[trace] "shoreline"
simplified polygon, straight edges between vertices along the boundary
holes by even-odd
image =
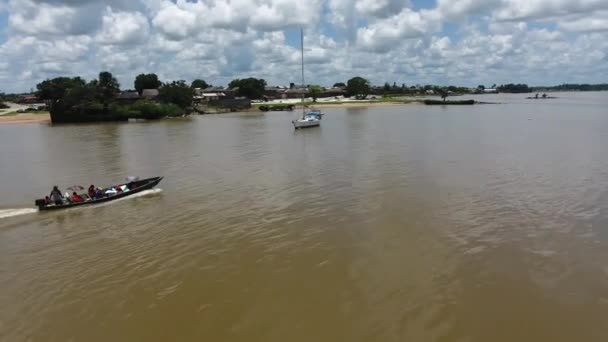
[[[360,102],[343,102],[339,103],[323,102],[319,102],[314,104],[310,104],[310,106],[321,109],[342,108],[356,108],[379,107],[404,106],[407,105],[419,105],[423,103],[415,101],[408,102],[390,101],[385,102],[377,101],[372,101],[366,102],[362,101]],[[0,125],[19,124],[51,124],[50,114],[46,113],[25,113],[15,114],[11,113],[11,114],[0,115]],[[258,109],[259,106],[252,106],[251,108],[241,112],[246,113],[259,112],[264,113]],[[301,105],[296,105],[296,108],[301,109]]]
[[[306,102],[305,106],[309,107],[320,108],[352,108],[379,107],[400,106],[415,105],[419,105],[424,103],[421,101],[413,100],[411,101],[363,101],[341,102],[318,102],[314,103],[310,102]],[[294,108],[301,109],[302,105],[299,103],[261,103],[263,104],[255,103],[248,111],[258,111],[260,106],[287,105],[294,105]]]

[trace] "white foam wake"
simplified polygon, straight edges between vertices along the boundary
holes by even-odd
[[[30,214],[38,212],[38,209],[32,208],[23,208],[19,209],[0,209],[0,219],[23,215]]]
[[[161,193],[163,190],[159,188],[155,188],[153,189],[145,190],[140,192],[136,194],[121,198],[115,201],[111,201],[107,203],[109,203],[121,201],[130,199],[135,198],[142,197],[155,194]]]

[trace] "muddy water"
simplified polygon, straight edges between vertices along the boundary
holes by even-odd
[[[608,341],[608,101],[608,93],[561,94],[557,100],[527,101],[520,96],[496,96],[503,104],[468,107],[432,107],[417,106],[328,109],[321,128],[293,132],[290,122],[294,113],[234,114],[147,123],[64,126],[30,125],[0,126],[0,341],[569,341]],[[51,185],[108,185],[129,175],[166,177],[157,190],[118,203],[54,213],[28,212],[34,199],[48,192]]]

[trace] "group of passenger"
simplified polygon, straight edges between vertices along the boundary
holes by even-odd
[[[94,199],[104,198],[102,189],[97,187],[97,189],[94,185],[90,185],[88,189],[88,194],[89,198]]]
[[[103,189],[90,185],[87,192],[88,197],[84,197],[80,195],[75,191],[70,195],[67,191],[64,196],[58,188],[58,186],[54,186],[49,196],[46,196],[45,199],[46,204],[50,204],[61,205],[65,203],[65,202],[78,203],[84,202],[88,200],[95,200],[125,192],[130,190],[130,187],[127,185],[118,186],[109,188],[104,191]],[[128,185],[132,185],[131,183]]]

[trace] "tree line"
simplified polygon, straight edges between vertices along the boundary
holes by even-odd
[[[556,86],[546,87],[539,87],[534,89],[546,90],[561,91],[608,91],[608,84],[604,83],[605,84],[564,84]]]
[[[505,93],[528,93],[532,92],[532,88],[531,88],[526,84],[508,84],[504,85],[501,85],[496,88],[498,92]]]
[[[112,121],[133,118],[155,119],[170,116],[181,116],[190,113],[195,88],[205,89],[212,86],[205,81],[197,78],[188,85],[182,80],[162,83],[155,73],[141,74],[136,77],[133,84],[135,90],[140,96],[145,89],[158,89],[158,101],[151,101],[147,99],[139,99],[133,103],[125,103],[118,100],[120,85],[116,78],[108,71],[99,72],[98,78],[88,82],[80,77],[60,77],[45,80],[36,86],[38,97],[46,102],[49,108],[53,122]],[[338,82],[333,86],[343,88],[348,96],[362,98],[370,94],[395,95],[429,91],[441,94],[449,92],[458,93],[468,93],[470,89],[456,86],[442,87],[429,85],[418,87],[385,83],[383,87],[372,87],[368,79],[359,76],[349,79],[346,83]],[[264,97],[267,84],[265,80],[251,77],[242,79],[234,79],[228,84],[228,88],[233,89],[237,95],[251,99],[260,99]],[[583,91],[608,90],[608,84],[564,84],[558,86],[541,88],[548,90],[578,90]],[[528,93],[534,90],[526,84],[506,84],[495,87],[499,92],[512,93]],[[324,88],[318,85],[310,85],[306,88],[315,101],[322,93]],[[0,99],[14,99],[16,95],[1,94]],[[476,89],[483,90],[485,86],[481,85]]]
[[[88,82],[80,77],[60,77],[45,80],[37,85],[37,96],[48,104],[52,122],[124,121],[130,118],[151,119],[180,116],[188,114],[192,102],[193,92],[192,88],[183,81],[175,81],[162,83],[155,74],[143,74],[136,77],[134,84],[135,90],[141,95],[144,89],[158,89],[158,103],[145,99],[139,99],[133,103],[124,103],[119,101],[120,84],[110,72],[105,71],[99,73],[98,78]]]

